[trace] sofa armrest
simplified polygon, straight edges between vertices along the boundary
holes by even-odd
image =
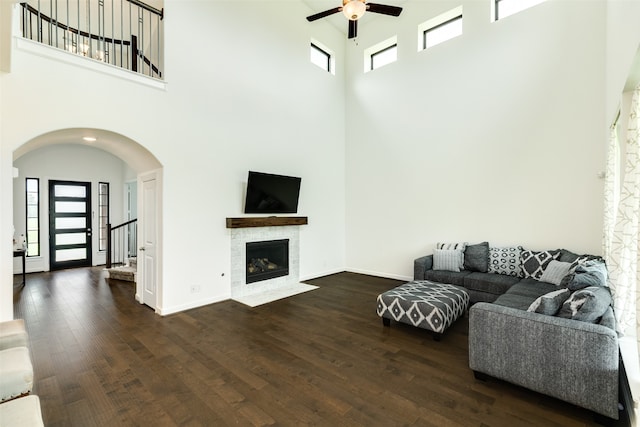
[[[469,364],[471,369],[569,402],[615,419],[618,419],[618,368],[619,356],[617,333],[606,326],[534,313],[488,303],[476,303],[469,311]]]
[[[427,255],[414,260],[414,280],[424,280],[425,278],[424,274],[426,270],[431,270],[433,265],[433,255]]]

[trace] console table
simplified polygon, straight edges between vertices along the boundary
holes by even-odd
[[[13,257],[21,257],[22,259],[22,281],[21,285],[24,286],[26,283],[26,251],[24,250],[14,250],[13,253]]]

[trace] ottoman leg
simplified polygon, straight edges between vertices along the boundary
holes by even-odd
[[[432,333],[433,339],[434,341],[439,342],[441,341],[442,333],[438,333],[434,332]]]
[[[383,325],[389,327],[390,325],[390,319],[383,317],[382,319]]]

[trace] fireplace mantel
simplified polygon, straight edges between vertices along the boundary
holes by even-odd
[[[308,224],[308,217],[282,217],[271,216],[267,217],[248,217],[226,218],[226,228],[239,228],[260,227],[289,226],[304,225]]]

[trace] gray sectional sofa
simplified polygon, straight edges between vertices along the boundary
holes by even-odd
[[[434,267],[434,254],[414,260],[414,279],[454,284],[467,289],[472,305],[469,311],[469,364],[478,379],[489,375],[568,402],[613,419],[618,419],[619,348],[610,293],[607,287],[606,268],[602,259],[588,255],[580,256],[564,249],[540,252],[526,251],[521,248],[514,248],[514,260],[519,259],[519,265],[513,264],[514,271],[499,273],[491,265],[493,253],[488,252],[488,243],[466,246],[464,263],[460,262],[459,271],[443,269],[442,265]],[[556,273],[552,284],[541,279],[554,276],[549,272],[558,266],[566,268],[569,264],[572,268],[561,278]],[[589,297],[584,304],[592,311],[583,316],[575,302],[585,295]],[[478,254],[482,262],[473,264],[472,258]],[[529,262],[529,268],[523,273],[525,262]],[[485,267],[484,260],[486,255],[489,266]]]

